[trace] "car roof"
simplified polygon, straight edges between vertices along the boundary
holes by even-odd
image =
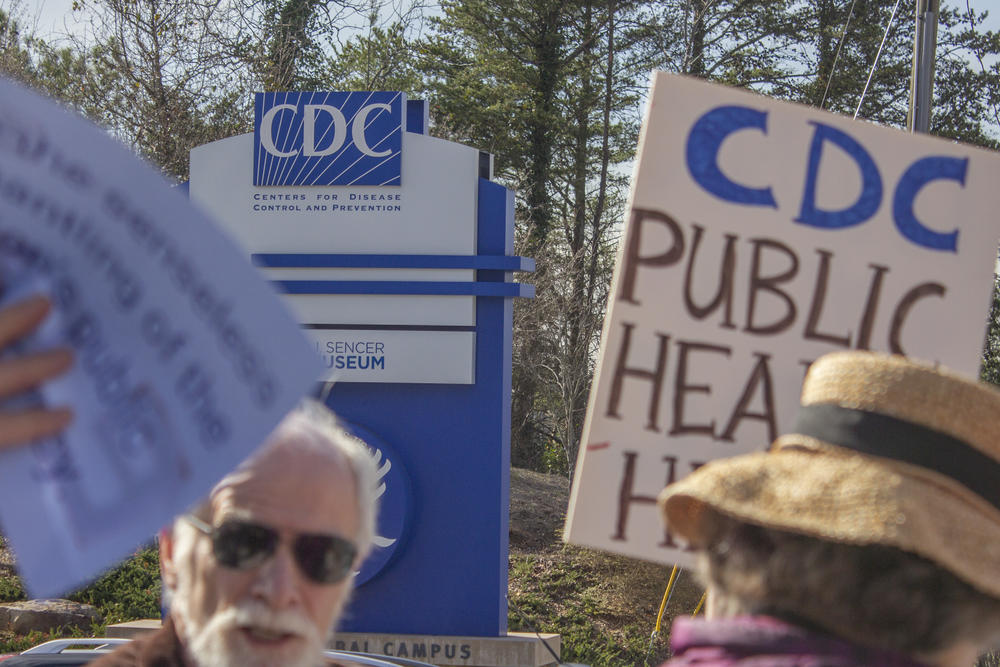
[[[1,660],[4,667],[32,667],[84,665],[102,654],[112,651],[119,645],[132,640],[122,638],[66,638],[49,641],[29,649],[18,655]],[[326,650],[323,654],[329,667],[435,667],[427,663],[403,658],[347,651]]]

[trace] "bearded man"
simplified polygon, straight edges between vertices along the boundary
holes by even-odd
[[[290,413],[258,452],[216,486],[200,509],[176,519],[171,529],[160,535],[161,573],[170,612],[160,631],[130,643],[92,663],[99,667],[120,666],[250,667],[258,665],[309,666],[322,664],[322,651],[350,595],[353,574],[371,547],[374,531],[377,483],[374,462],[364,446],[346,433],[326,407],[311,402]]]

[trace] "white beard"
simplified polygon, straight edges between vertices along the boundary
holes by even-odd
[[[243,602],[214,614],[203,627],[193,627],[183,594],[172,600],[171,613],[177,615],[184,633],[182,640],[195,667],[314,667],[322,663],[323,640],[310,620],[298,613],[286,611],[274,612],[261,602],[251,601]],[[298,637],[291,646],[260,650],[248,644],[241,628],[252,627],[276,633],[289,633]]]

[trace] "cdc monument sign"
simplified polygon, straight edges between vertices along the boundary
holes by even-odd
[[[446,636],[505,637],[507,609],[511,327],[511,298],[533,296],[533,287],[510,281],[512,272],[533,270],[533,261],[513,256],[513,193],[491,181],[491,157],[478,150],[427,135],[427,104],[394,92],[346,93],[266,93],[256,96],[256,131],[194,148],[191,154],[190,195],[238,239],[261,270],[281,289],[324,362],[328,404],[356,429],[379,461],[384,490],[377,551],[363,568],[343,629],[348,632]],[[461,664],[477,664],[474,654]]]

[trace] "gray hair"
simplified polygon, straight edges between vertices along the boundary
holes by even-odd
[[[914,656],[937,653],[966,640],[984,648],[997,638],[1000,625],[1000,601],[978,590],[927,559],[892,547],[847,544],[746,524],[713,512],[706,516],[706,545],[699,553],[699,571],[710,587],[713,612],[721,616],[762,613],[810,623],[846,639]]]
[[[264,457],[276,451],[318,454],[339,466],[346,464],[354,477],[358,510],[358,532],[354,540],[361,559],[370,552],[374,541],[379,495],[379,481],[375,460],[368,447],[361,439],[350,433],[333,412],[320,402],[312,399],[304,399],[279,424],[264,443],[232,472],[223,477],[213,488],[207,499],[199,503],[191,512],[206,522],[211,522],[210,498],[233,482],[234,478],[244,473]],[[184,538],[196,532],[181,516],[175,519],[172,529],[174,536],[186,544]]]
[[[212,490],[210,497],[229,484],[234,477],[254,467],[257,462],[275,451],[308,453],[318,455],[339,466],[346,464],[354,477],[358,510],[358,533],[355,538],[359,556],[364,557],[371,549],[375,533],[379,492],[379,482],[374,458],[368,447],[361,439],[349,432],[332,411],[323,404],[313,399],[303,399],[297,407],[287,414],[271,434],[266,442],[232,472],[221,479]]]

